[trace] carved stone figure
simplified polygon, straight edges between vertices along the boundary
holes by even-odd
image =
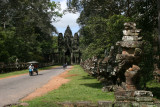
[[[116,71],[118,76],[126,81],[126,89],[129,90],[137,90],[135,82],[132,81],[136,74],[137,76],[138,72],[140,69],[137,65],[140,59],[141,53],[142,53],[142,49],[141,49],[143,44],[142,39],[142,37],[138,37],[141,30],[140,29],[136,29],[136,24],[132,22],[128,22],[130,23],[124,23],[125,29],[123,32],[124,36],[122,37],[122,41],[118,41],[116,44],[122,48],[122,52],[116,56],[116,61],[118,64],[117,68],[116,66]],[[125,77],[120,77],[120,76],[124,76]],[[135,71],[135,67],[137,68]]]
[[[121,81],[124,81],[121,89],[119,89],[115,92],[116,98],[116,100],[121,101],[143,101],[141,102],[149,101],[153,101],[152,96],[152,92],[144,91],[145,90],[137,91],[140,78],[139,76],[139,72],[140,68],[138,65],[139,62],[141,58],[143,42],[141,41],[143,37],[139,37],[140,29],[136,29],[136,24],[132,22],[130,22],[124,24],[125,28],[123,31],[124,36],[122,37],[122,41],[118,41],[116,45],[121,46],[122,52],[116,55],[116,61],[118,65],[115,67],[118,78],[123,79],[125,79]],[[144,96],[145,94],[145,98]],[[150,100],[147,100],[148,99]]]

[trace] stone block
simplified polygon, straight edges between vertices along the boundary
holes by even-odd
[[[131,30],[123,30],[123,35],[126,36],[134,36],[134,33],[131,32]]]
[[[113,102],[111,101],[98,101],[98,107],[113,107]]]
[[[139,105],[140,103],[139,107],[156,107],[156,105],[154,103],[150,102],[140,102]]]
[[[160,107],[160,103],[154,103],[155,105],[155,107]]]
[[[136,23],[132,22],[127,22],[123,24],[125,25],[123,26],[128,27],[136,27]]]
[[[120,96],[133,97],[133,95],[134,91],[129,90],[131,91],[123,90],[124,91],[119,90],[121,91],[116,91],[115,94],[116,96]]]
[[[136,90],[138,91],[135,91],[133,95],[136,97],[153,97],[153,95],[151,91],[140,90]]]
[[[153,102],[153,98],[151,97],[135,97],[135,101],[142,102]]]
[[[127,91],[126,89],[125,96],[129,97],[133,97],[133,94],[135,92],[131,90]]]
[[[122,96],[116,96],[116,101],[135,101],[135,98],[134,97]]]
[[[90,103],[92,102],[86,101],[82,101],[80,102],[76,102],[76,105],[74,106],[79,107],[87,107],[92,104]]]
[[[132,90],[133,91],[137,89],[135,85],[131,85],[126,83],[126,90]],[[131,82],[130,81],[130,83],[131,83]]]
[[[70,102],[64,102],[60,103],[57,103],[63,107],[74,107],[75,106],[74,103]]]
[[[138,36],[123,36],[122,39],[124,41],[134,41],[139,40]]]
[[[125,102],[117,101],[114,103],[114,107],[131,107],[132,104],[129,102]]]
[[[122,101],[126,100],[126,97],[124,96],[116,96],[116,101]]]
[[[131,102],[132,106],[133,107],[139,107],[140,103],[139,105],[139,102]]]
[[[104,86],[102,89],[103,92],[112,92],[113,90],[113,86],[112,85],[110,86]]]
[[[125,90],[121,91],[119,91],[119,90],[114,93],[116,96],[124,96],[126,91]]]
[[[141,29],[134,29],[130,31],[133,33],[140,33]]]
[[[123,30],[124,37],[125,36],[137,36],[138,37],[141,30],[139,29],[134,29],[130,30]]]
[[[139,36],[139,33],[134,33],[134,36]]]
[[[144,42],[141,41],[120,41],[116,43],[116,45],[120,45],[124,48],[138,48],[142,47],[142,43]]]
[[[136,27],[134,26],[125,26],[125,29],[128,30],[132,29],[136,29]]]

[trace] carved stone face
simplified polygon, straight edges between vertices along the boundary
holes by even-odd
[[[128,54],[133,55],[134,55],[134,49],[133,48],[127,49],[129,48],[123,48],[122,50],[122,54],[126,55],[130,55]]]

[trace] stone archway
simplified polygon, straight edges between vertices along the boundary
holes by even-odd
[[[64,61],[66,61],[63,63],[71,64],[71,53],[69,49],[67,49],[67,51],[65,53],[65,57]]]

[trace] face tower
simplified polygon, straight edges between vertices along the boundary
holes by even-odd
[[[72,32],[69,26],[68,25],[65,31],[64,35],[64,37],[62,33],[59,33],[58,38],[58,56],[57,56],[59,60],[58,59],[58,63],[63,64],[65,63],[70,64],[79,64],[80,62],[80,55],[79,42],[79,38],[78,33],[75,33],[73,37]]]

